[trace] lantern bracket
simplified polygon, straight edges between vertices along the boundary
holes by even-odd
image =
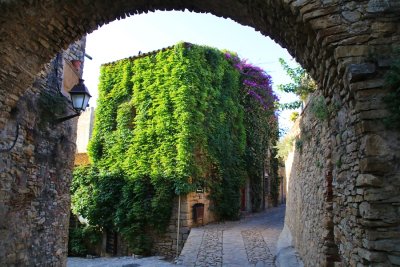
[[[91,96],[87,88],[84,84],[83,79],[79,79],[79,82],[69,91],[71,99],[70,103],[71,103],[73,108],[76,113],[65,117],[60,118],[55,120],[55,124],[57,124],[65,121],[71,119],[80,115],[82,111],[84,111],[88,105],[89,100]]]
[[[75,113],[77,114],[73,114],[65,117],[59,118],[55,120],[55,124],[58,124],[73,118],[76,117],[80,116],[82,114],[79,112]]]

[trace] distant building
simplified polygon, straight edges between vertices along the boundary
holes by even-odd
[[[182,43],[177,45],[102,65],[100,93],[96,117],[96,129],[91,144],[94,152],[91,159],[93,164],[112,169],[125,168],[138,173],[148,180],[157,179],[163,175],[169,179],[176,178],[176,189],[180,189],[179,179],[192,191],[184,193],[175,193],[170,199],[173,206],[169,226],[163,236],[154,236],[155,241],[153,249],[157,254],[174,257],[176,248],[186,239],[190,228],[206,224],[224,217],[217,212],[218,205],[224,204],[223,209],[234,212],[222,214],[226,217],[238,218],[240,211],[249,212],[263,209],[269,191],[264,187],[268,170],[267,165],[246,176],[243,158],[245,153],[246,139],[245,118],[250,112],[246,113],[241,103],[244,93],[240,88],[244,85],[240,79],[244,72],[235,67],[231,54],[187,43]],[[92,134],[94,118],[94,109],[90,108],[80,116],[78,124],[76,166],[90,164],[87,153],[87,146]],[[103,244],[100,255],[127,255],[126,245],[120,234],[104,228]],[[137,108],[135,98],[146,104],[144,108]],[[219,183],[219,190],[214,190],[210,185]],[[158,193],[154,189],[147,198],[154,197]],[[172,145],[171,139],[184,140]],[[121,159],[131,159],[125,164],[120,163]],[[258,150],[249,155],[261,155]],[[252,184],[252,176],[259,178]],[[181,173],[174,173],[181,167]],[[193,158],[193,163],[185,159]],[[159,156],[168,154],[168,158]],[[256,83],[246,80],[251,85]],[[244,168],[238,167],[240,162]],[[254,91],[249,90],[260,98]],[[158,157],[150,158],[153,154]],[[186,167],[189,163],[194,166]],[[185,126],[190,123],[191,128]],[[192,120],[197,120],[195,125]]]
[[[77,127],[76,151],[75,160],[75,166],[90,164],[87,152],[87,147],[92,134],[95,113],[94,112],[94,107],[88,107],[79,117]]]

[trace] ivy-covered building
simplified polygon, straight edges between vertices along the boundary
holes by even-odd
[[[241,60],[233,53],[187,43],[179,43],[171,47],[102,65],[99,89],[99,97],[93,134],[89,147],[89,153],[92,165],[76,170],[72,189],[73,210],[88,219],[89,223],[120,234],[135,253],[144,254],[154,251],[166,255],[171,255],[176,246],[175,240],[177,228],[188,229],[194,225],[207,223],[214,220],[237,219],[241,210],[257,211],[263,208],[266,189],[265,175],[270,177],[268,190],[270,199],[277,198],[278,189],[277,162],[274,157],[274,146],[277,139],[278,127],[274,108],[275,96],[272,91],[270,77],[264,71]]]

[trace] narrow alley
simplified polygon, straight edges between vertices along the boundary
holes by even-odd
[[[274,261],[276,253],[276,245],[284,224],[285,206],[269,209],[263,212],[250,215],[238,221],[206,225],[206,226],[192,229],[179,258],[177,264],[184,266],[219,266],[236,267],[253,266],[275,266]]]
[[[285,205],[280,207],[272,208],[260,213],[252,214],[238,221],[210,224],[203,227],[193,228],[177,261],[177,265],[188,267],[204,267],[209,266],[244,267],[248,266],[265,267],[275,266],[276,249],[278,239],[284,225]],[[134,259],[131,257],[123,257],[119,258],[101,258],[93,259],[69,258],[67,267],[80,267],[84,266],[89,267],[111,266],[115,267],[128,266],[157,266],[159,267],[174,266],[173,264],[163,261],[158,257],[154,257],[139,259]]]

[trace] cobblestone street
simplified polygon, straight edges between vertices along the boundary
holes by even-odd
[[[203,227],[193,228],[176,264],[187,267],[205,267],[212,266],[235,267],[244,267],[248,266],[265,267],[275,266],[276,246],[280,233],[283,227],[285,212],[285,206],[276,207],[260,213],[249,215],[239,221],[222,223],[210,224]],[[121,257],[119,258],[99,258],[95,259],[73,258],[68,259],[67,267],[95,267],[112,266],[116,267],[139,266],[156,266],[160,267],[167,266],[174,266],[174,264],[164,261],[159,257],[154,257],[139,259],[134,259],[131,257]],[[286,265],[289,266],[298,266],[296,265]]]
[[[284,224],[285,206],[281,206],[256,214],[251,214],[239,221],[213,224],[207,225],[203,227],[192,229],[188,239],[177,262],[178,265],[187,266],[224,266],[228,267],[259,266],[275,266],[274,262],[276,253],[276,244]]]

